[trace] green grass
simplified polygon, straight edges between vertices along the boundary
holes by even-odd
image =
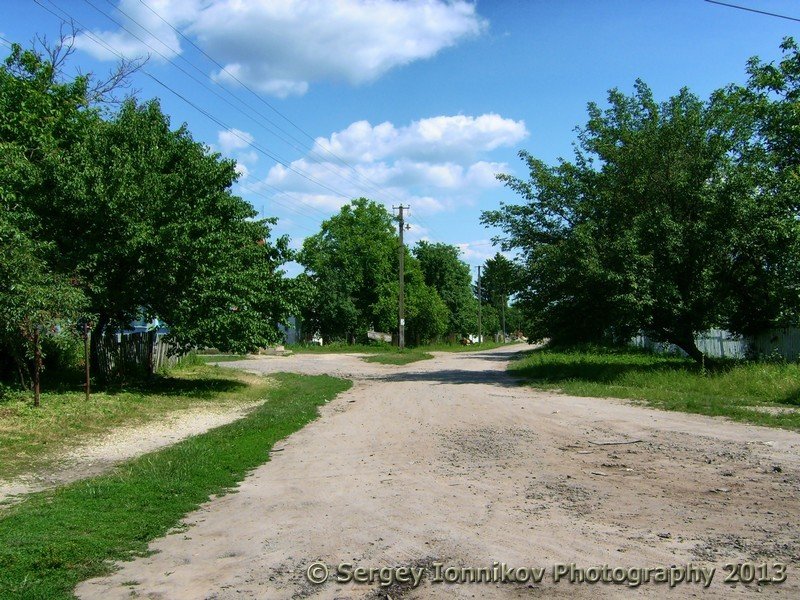
[[[490,341],[485,341],[478,344],[462,345],[458,343],[453,344],[445,343],[439,343],[426,345],[421,348],[428,352],[473,352],[493,349],[508,345],[503,343]]]
[[[626,349],[587,348],[572,350],[545,349],[530,351],[509,366],[510,372],[532,386],[545,389],[556,389],[572,395],[632,399],[657,408],[716,416],[725,416],[735,420],[762,425],[800,429],[800,364],[781,364],[729,361],[718,363],[712,370],[704,370],[689,359]]]
[[[397,347],[385,343],[363,344],[348,344],[340,342],[335,342],[322,346],[315,344],[299,344],[287,345],[286,349],[296,353],[363,353],[368,354],[397,353]],[[447,343],[439,343],[416,346],[408,346],[407,349],[423,352],[470,352],[493,349],[505,344],[485,341],[480,344],[462,345],[458,343],[451,344]]]
[[[0,401],[0,478],[9,478],[26,471],[46,469],[66,449],[85,439],[104,434],[119,426],[140,424],[156,420],[169,413],[207,406],[232,408],[264,398],[264,386],[248,385],[263,379],[242,372],[205,365],[197,358],[189,358],[171,372],[147,381],[134,382],[121,386],[111,386],[93,392],[88,403],[83,393],[74,387],[70,390],[46,389],[42,394],[40,407],[34,409],[29,391],[10,394]]]
[[[365,361],[393,365],[403,365],[422,360],[434,358],[431,352],[473,352],[492,349],[500,347],[506,344],[491,342],[482,342],[484,343],[467,345],[442,343],[419,346],[408,348],[402,351],[392,347],[390,350],[373,354],[364,358]]]
[[[268,452],[275,442],[297,430],[317,416],[317,407],[349,387],[350,382],[326,376],[307,376],[279,374],[261,381],[244,383],[257,395],[262,395],[267,401],[245,418],[129,462],[108,474],[61,487],[51,492],[35,494],[23,502],[0,511],[0,598],[53,599],[72,599],[74,586],[82,580],[109,572],[111,561],[123,560],[146,553],[148,542],[167,533],[180,524],[182,518],[214,494],[226,493],[251,470],[268,460]]]
[[[378,353],[390,351],[394,348],[390,344],[384,343],[358,344],[349,344],[342,342],[333,342],[325,345],[313,344],[295,344],[287,345],[284,347],[294,353],[309,354],[352,353]]]
[[[373,354],[363,358],[367,362],[371,362],[390,365],[403,365],[422,360],[432,359],[434,355],[415,349],[407,349],[402,351],[396,350],[389,352],[377,354]]]
[[[232,354],[196,354],[197,358],[200,362],[205,363],[230,362],[245,360],[252,358],[251,356],[246,354],[242,355]]]

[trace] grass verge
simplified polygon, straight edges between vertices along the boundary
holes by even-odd
[[[415,349],[407,349],[402,351],[394,350],[396,351],[370,355],[363,358],[364,361],[390,365],[403,365],[422,360],[432,359],[434,355]]]
[[[269,451],[274,443],[302,427],[318,415],[317,407],[350,387],[350,382],[326,376],[305,376],[279,373],[260,385],[252,384],[267,400],[247,417],[129,462],[106,475],[74,483],[50,492],[35,494],[25,501],[0,513],[0,598],[53,599],[73,598],[73,589],[79,581],[109,572],[111,561],[123,560],[146,553],[148,542],[167,533],[185,514],[195,509],[211,495],[225,493],[255,467],[267,461]]]
[[[355,344],[349,344],[341,342],[334,342],[324,345],[306,343],[286,345],[285,348],[293,353],[306,354],[356,353],[381,353],[391,351],[395,348],[387,343]]]
[[[689,359],[625,349],[587,348],[572,350],[544,349],[528,352],[509,366],[509,371],[530,385],[545,389],[555,389],[571,395],[633,399],[656,408],[715,416],[724,416],[742,422],[800,430],[800,364],[780,364],[727,361],[717,365],[713,370],[704,370]]]
[[[197,354],[196,356],[198,361],[203,363],[231,362],[251,359],[252,357],[247,354],[242,355],[232,354]]]
[[[485,342],[467,345],[443,343],[431,344],[421,347],[428,352],[473,352],[493,349],[508,345],[500,342],[484,341]]]
[[[316,354],[339,353],[355,353],[374,354],[397,353],[397,348],[386,343],[364,344],[347,344],[339,342],[336,342],[322,346],[315,344],[299,344],[287,345],[286,349],[295,353]],[[422,352],[472,352],[497,348],[506,344],[485,341],[479,344],[463,345],[459,344],[439,343],[408,347],[406,349]]]
[[[56,460],[62,451],[87,438],[101,435],[121,426],[142,424],[163,418],[167,414],[193,409],[208,407],[230,409],[265,398],[263,378],[238,371],[207,366],[198,360],[187,360],[165,376],[159,376],[151,380],[131,383],[120,387],[109,387],[92,393],[88,403],[82,391],[52,389],[43,391],[40,408],[33,408],[30,392],[13,393],[0,402],[0,478],[9,478],[26,471],[39,470]]]

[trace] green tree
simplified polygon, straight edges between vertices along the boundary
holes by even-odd
[[[510,305],[506,308],[506,312],[505,316],[506,320],[506,329],[509,334],[517,332],[521,332],[524,334],[527,328],[523,311],[515,304]]]
[[[32,204],[41,203],[51,188],[57,185],[64,168],[62,158],[72,152],[85,139],[87,130],[98,118],[97,113],[86,106],[87,77],[80,77],[68,82],[58,82],[56,68],[38,55],[15,44],[0,70],[0,363],[15,368],[22,386],[33,385],[38,404],[38,382],[44,356],[41,347],[42,339],[62,328],[67,332],[85,302],[85,296],[74,286],[75,272],[55,270],[49,259],[58,254],[53,244],[36,236],[39,225]]]
[[[628,97],[617,90],[610,91],[608,109],[589,104],[589,123],[579,132],[575,160],[550,167],[526,153],[520,153],[531,171],[527,182],[505,174],[498,177],[524,198],[525,204],[503,206],[482,216],[485,224],[498,226],[505,232],[504,247],[521,249],[524,264],[520,306],[526,310],[533,338],[573,339],[626,338],[639,329],[656,339],[676,344],[699,362],[703,357],[694,342],[695,334],[712,326],[726,326],[735,331],[744,331],[730,309],[749,293],[738,285],[742,271],[741,256],[760,265],[769,264],[776,246],[747,247],[752,231],[757,231],[761,240],[774,239],[796,216],[782,211],[762,210],[749,150],[755,129],[753,113],[729,94],[717,93],[704,102],[685,89],[665,102],[656,103],[649,88],[638,80],[634,94]]]
[[[53,273],[40,257],[41,249],[10,222],[5,214],[0,214],[0,351],[12,359],[17,369],[21,384],[25,386],[30,383],[34,391],[34,405],[39,405],[39,384],[43,358],[42,343],[44,337],[55,335],[61,327],[67,332],[74,331],[74,325],[85,305],[85,298],[79,289],[62,276]]]
[[[404,262],[405,270],[405,290],[406,300],[405,305],[406,331],[407,339],[414,345],[430,343],[439,339],[447,332],[451,314],[447,305],[434,287],[426,284],[425,277],[420,262],[408,253],[408,249],[404,249],[407,254]],[[389,297],[395,301],[394,306],[396,311],[397,286]]]
[[[460,259],[460,249],[450,244],[421,241],[414,246],[413,254],[419,262],[426,284],[434,289],[444,302],[448,310],[446,333],[461,336],[465,336],[476,331],[476,304],[472,295],[470,267]]]
[[[364,198],[359,198],[342,207],[339,213],[322,223],[321,232],[306,238],[298,258],[314,288],[313,301],[304,311],[303,320],[310,328],[319,331],[325,343],[334,340],[353,340],[366,337],[366,331],[372,328],[383,331],[395,330],[397,319],[396,300],[392,311],[391,303],[380,299],[389,297],[396,286],[398,242],[391,216],[383,206]]]
[[[510,297],[518,288],[519,270],[516,264],[497,251],[494,257],[488,259],[484,265],[481,280],[481,303],[492,306],[500,313],[500,331],[508,331],[505,320]]]
[[[303,280],[306,287],[311,289],[302,317],[307,331],[319,331],[325,343],[336,340],[365,340],[368,329],[394,333],[398,327],[398,278],[399,240],[392,217],[383,206],[365,198],[359,198],[342,207],[339,213],[322,223],[320,232],[306,239],[297,260],[306,268]],[[404,247],[405,316],[408,339],[418,344],[439,338],[448,328],[448,308],[436,290],[427,284],[419,261]]]
[[[484,342],[502,331],[500,313],[496,307],[490,304],[483,304],[481,307],[481,328]]]
[[[104,332],[124,326],[143,311],[146,316],[158,316],[169,325],[171,337],[184,347],[211,345],[230,351],[248,351],[279,340],[277,325],[293,309],[280,266],[290,255],[286,238],[269,243],[271,220],[256,220],[253,207],[230,192],[237,175],[233,161],[225,160],[191,137],[185,126],[172,130],[157,101],[141,103],[129,99],[115,115],[90,108],[87,76],[63,82],[54,65],[35,53],[15,47],[0,74],[0,198],[21,231],[42,248],[41,257],[53,273],[75,281],[88,299],[88,310],[97,317],[94,339]]]
[[[755,119],[756,135],[742,151],[741,164],[751,172],[754,183],[748,212],[742,215],[745,224],[742,228],[732,285],[742,291],[731,298],[729,319],[734,330],[753,334],[774,325],[797,325],[800,311],[800,195],[800,117],[797,106],[800,99],[800,51],[793,38],[786,38],[781,45],[783,56],[777,63],[764,63],[753,57],[748,63],[749,80],[747,86],[732,86],[719,94],[731,105],[730,113]],[[770,226],[751,226],[764,223]]]

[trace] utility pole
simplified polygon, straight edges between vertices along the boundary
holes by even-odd
[[[481,311],[482,300],[481,279],[481,267],[480,264],[477,268],[478,272],[478,332],[478,344],[482,343],[482,334]]]
[[[410,206],[403,206],[402,204],[397,207],[391,207],[399,210],[398,221],[399,243],[399,274],[398,272],[399,284],[398,309],[399,315],[398,346],[400,350],[404,349],[405,343],[404,295],[404,230],[410,229],[410,225],[405,225],[404,218],[404,210],[410,209]]]

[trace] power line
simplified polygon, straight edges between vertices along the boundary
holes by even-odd
[[[793,17],[776,13],[769,12],[747,7],[727,3],[716,0],[705,0],[706,2],[723,6],[759,14],[780,18],[797,22],[800,22],[800,18]]]
[[[223,122],[176,90],[169,86],[147,70],[142,69],[142,73],[205,116],[218,125],[230,131],[243,142],[282,165],[292,170],[290,166],[286,165],[283,161],[272,156],[270,152],[251,142],[247,139],[235,132],[230,126]],[[119,58],[123,58],[121,54],[85,28],[84,32],[96,43],[103,47]],[[323,217],[328,217],[327,213],[324,212],[298,198],[297,202],[316,212]],[[64,22],[64,18],[57,14],[38,0],[34,0],[39,6]],[[73,19],[67,12],[62,10],[50,0],[48,0],[55,8],[69,17],[75,23],[79,26],[83,27],[81,23]],[[346,196],[321,183],[317,184],[331,191],[338,196],[345,197]]]
[[[259,112],[254,110],[248,106],[248,108],[297,143],[301,144],[302,148],[298,147],[269,127],[265,127],[272,133],[297,150],[307,151],[309,156],[319,159],[322,167],[344,181],[354,186],[358,189],[368,183],[367,188],[373,193],[396,200],[402,203],[402,199],[370,178],[329,148],[323,145],[318,147],[355,175],[359,181],[348,177],[332,168],[319,153],[314,150],[314,146],[310,146],[302,142]],[[307,138],[316,144],[316,140],[312,136],[286,116],[243,81],[181,31],[143,0],[138,0],[142,5],[162,22],[215,65],[244,88],[272,111],[290,124]],[[158,41],[166,48],[171,48],[152,31],[143,25],[120,7],[114,5],[112,0],[106,0],[107,3]],[[121,24],[103,12],[107,17],[143,43],[152,49],[147,43]],[[205,77],[205,73],[185,57],[181,55],[181,59]],[[217,81],[211,80],[238,101],[245,103]],[[433,233],[433,228],[427,223],[418,218],[422,227]],[[174,64],[173,61],[161,55],[166,60]],[[344,198],[349,195],[340,193]],[[89,0],[84,1],[94,6]]]
[[[143,74],[190,106],[210,120],[226,130],[245,144],[296,174],[339,197],[347,199],[349,196],[303,172],[285,159],[264,148],[243,136],[236,130],[145,69],[142,69]],[[245,116],[258,122],[256,118],[246,113],[192,75],[170,58],[165,55],[104,11],[99,8],[89,0],[84,1],[116,24],[178,69],[183,73]],[[72,17],[69,13],[58,6],[51,0],[46,1],[83,29],[85,34],[90,37],[93,41],[119,58],[124,58],[119,52],[86,28]],[[299,198],[292,198],[291,194],[267,184],[262,184],[280,194],[293,199],[301,205],[323,217],[328,217],[327,213]],[[221,65],[178,30],[171,25],[144,2],[140,0],[141,3],[217,65],[224,69]],[[240,83],[266,105],[311,139],[314,139],[279,112],[245,84],[230,74]],[[118,10],[166,48],[171,48],[166,43],[119,8]],[[307,212],[298,211],[296,207],[277,202],[282,206],[302,216],[309,218],[315,218]],[[38,0],[34,0],[40,7],[61,20],[66,20]],[[205,77],[205,73],[183,56],[182,60]],[[372,181],[349,164],[343,164],[363,179]],[[380,194],[397,198],[394,194],[375,186]],[[432,228],[422,221],[421,217],[415,217],[422,227],[432,232]],[[221,87],[237,101],[245,105],[243,101],[222,86]],[[325,151],[342,161],[337,155],[323,146],[319,146]],[[252,193],[256,193],[251,187],[239,184],[242,188]],[[277,127],[274,123],[257,112],[253,111],[263,119]],[[339,174],[341,178],[352,184],[359,185],[355,181],[346,179]],[[261,193],[257,193],[263,198],[273,199]],[[275,134],[288,143],[287,139]],[[271,131],[270,127],[265,125],[265,128]],[[315,154],[312,149],[310,155]],[[292,136],[295,141],[301,142]]]
[[[194,81],[236,110],[245,116],[258,122],[255,118],[240,109],[210,87],[203,81],[190,74],[173,60],[156,49],[147,42],[104,11],[99,8],[90,0],[83,0],[89,5],[150,49],[156,53]],[[294,167],[290,161],[272,152],[260,148],[227,126],[221,125],[231,130],[230,132],[245,143],[258,150],[276,162],[311,182],[337,195],[347,197],[347,195],[319,181],[298,168]],[[145,31],[167,48],[168,45],[143,26],[137,23]],[[206,77],[202,71],[186,59],[182,57],[184,61]],[[231,94],[234,98],[243,103],[235,95]],[[118,53],[114,52],[118,56],[122,56]]]
[[[221,70],[247,90],[252,95],[272,111],[283,119],[316,145],[316,139],[286,116],[243,81],[218,61],[196,44],[187,36],[163,17],[143,0],[139,0],[140,3],[192,46],[201,53]],[[351,165],[344,159],[330,149],[324,146],[319,147],[329,155],[338,160],[340,164],[351,170],[355,175],[363,180],[371,183],[379,193],[382,189],[378,184]],[[281,129],[285,133],[300,143],[297,139]],[[400,201],[400,199],[389,193],[388,195]],[[312,147],[307,147],[313,153]]]
[[[239,107],[232,104],[204,83],[188,74],[169,57],[164,55],[107,13],[101,10],[89,0],[84,1],[174,66],[239,112],[261,126],[296,150],[306,153],[312,157],[320,159],[320,165],[327,171],[348,184],[360,188],[363,184],[348,177],[335,169],[306,143],[300,141],[260,112],[253,108],[226,87],[213,79],[211,81],[257,116],[258,118],[244,112]],[[153,32],[121,8],[113,4],[112,0],[105,1],[167,49],[172,50],[169,45]],[[220,65],[181,32],[167,21],[153,9],[140,0],[144,6],[206,56],[215,64]],[[206,73],[187,58],[180,53],[180,59],[206,78]],[[350,165],[342,161],[342,164],[363,179],[367,178]],[[371,191],[381,194],[383,190],[375,184]],[[344,197],[350,196],[339,192]]]
[[[189,100],[181,94],[147,71],[142,69],[143,73],[157,83],[197,110],[202,114],[222,127],[228,128],[228,126],[206,111]],[[308,213],[302,212],[296,207],[287,205],[273,197],[269,197],[240,183],[238,185],[256,194],[273,201],[298,214],[314,220],[315,222],[320,217],[313,216]],[[120,54],[102,40],[87,30],[86,34],[90,36],[94,41],[116,55],[121,58]],[[318,212],[321,216],[325,217],[328,215],[322,211],[298,198],[293,198],[298,204]],[[47,7],[41,4],[40,0],[34,0],[39,6],[60,20],[64,21],[64,19]],[[289,193],[273,188],[282,194],[292,198]],[[77,25],[82,26],[79,22],[73,20]],[[274,187],[267,184],[262,184],[268,187]],[[300,227],[309,230],[308,228]]]
[[[309,155],[316,158],[323,159],[320,163],[330,172],[358,188],[364,184],[345,177],[341,174],[331,170],[325,162],[323,157],[313,149],[316,145],[316,140],[306,131],[286,116],[243,81],[203,49],[149,5],[145,0],[138,0],[142,5],[194,48],[276,114],[282,118],[315,144],[315,146],[309,146],[287,132],[265,117],[263,118],[294,140],[303,146],[303,151],[308,151]],[[320,145],[320,149],[333,158],[362,181],[368,182],[372,191],[377,192],[379,196],[384,196],[396,200],[402,204],[403,199],[399,197],[360,171],[328,147]],[[162,43],[166,47],[170,47],[150,30],[145,27],[120,8],[116,7],[118,11]],[[422,227],[433,233],[433,228],[427,223],[418,218]],[[275,134],[284,141],[292,145],[289,141],[279,135]],[[113,5],[111,0],[105,0],[109,4]],[[187,58],[181,57],[184,61],[189,62]],[[192,65],[197,71],[201,70]],[[296,146],[292,147],[299,150]]]

